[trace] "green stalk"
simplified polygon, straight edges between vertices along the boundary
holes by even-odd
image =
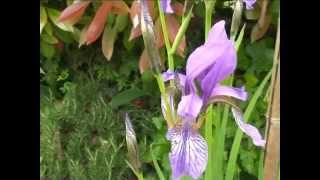
[[[182,38],[185,33],[191,19],[192,13],[192,9],[194,8],[191,8],[188,13],[186,17],[182,20],[182,23],[179,29],[174,41],[171,49],[169,53],[170,53],[172,57],[173,55],[177,49],[177,48],[180,43]]]
[[[208,145],[208,163],[205,174],[205,179],[208,180],[213,179],[213,157],[213,135],[212,131],[213,119],[213,112],[212,105],[210,105],[207,110],[207,116],[205,124],[205,134]],[[211,24],[211,14],[212,12],[208,6],[206,2],[205,21],[205,39],[207,40]]]
[[[225,138],[226,130],[229,114],[229,106],[227,105],[223,105],[223,113],[221,122],[221,126],[218,126],[219,128],[216,132],[215,140],[216,138],[215,151],[214,155],[215,157],[214,162],[215,166],[213,174],[214,174],[214,179],[223,179],[223,170],[224,154]],[[233,75],[228,79],[227,79],[225,84],[228,85],[232,85],[233,81]],[[221,112],[221,110],[219,109],[218,108],[218,112]],[[219,108],[221,108],[222,108],[221,104]]]
[[[160,0],[158,0],[158,7],[160,18],[161,25],[164,38],[166,48],[168,59],[168,65],[170,70],[174,71],[174,62],[173,57],[171,53],[168,53],[171,51],[171,47],[168,34],[166,23],[165,16],[163,10],[161,8]],[[173,81],[169,81],[172,82],[173,84]]]
[[[259,163],[258,176],[258,180],[263,180],[264,179],[263,174],[264,176],[263,172],[264,174],[264,166],[263,168],[264,160],[264,153],[265,152],[261,151],[259,159]]]
[[[157,81],[161,95],[163,98],[164,96],[164,100],[166,107],[170,107],[169,105],[169,101],[166,93],[165,86],[163,79],[161,74],[157,74],[156,76],[155,74],[155,77]],[[171,117],[172,113],[169,111],[171,111],[170,108],[167,108],[168,113],[167,111],[166,113],[168,117],[169,118],[166,118],[167,123],[170,128],[172,128],[174,125],[173,119],[175,118]]]
[[[243,134],[243,132],[239,129],[237,129],[236,133],[232,146],[230,153],[230,156],[228,162],[226,171],[226,175],[225,180],[233,180],[234,174],[236,167],[236,163],[239,152],[240,145]],[[264,88],[266,85],[271,76],[272,71],[270,71],[265,77],[264,79],[257,89],[255,93],[251,99],[245,111],[244,116],[244,121],[247,122],[251,115],[253,110],[254,110],[256,103],[260,96],[262,95]]]
[[[213,169],[213,163],[212,159],[213,153],[212,154],[213,136],[212,128],[213,120],[213,116],[212,105],[210,105],[207,110],[206,116],[205,131],[205,136],[208,146],[208,160],[207,171],[205,173],[205,179],[211,179],[209,178],[213,177],[211,169]]]
[[[214,153],[213,144],[213,135],[212,131],[213,131],[212,127],[213,123],[213,112],[212,105],[210,105],[207,110],[207,118],[205,124],[205,134],[208,145],[208,163],[205,174],[205,178],[206,180],[210,180],[215,179],[213,174],[214,170],[214,161],[213,157]],[[205,40],[207,40],[209,31],[211,27],[213,6],[211,3],[216,3],[212,1],[205,1]],[[219,128],[220,118],[220,109],[218,104],[218,108],[215,111],[216,128],[218,129]]]
[[[206,4],[205,13],[205,38],[207,41],[209,30],[210,32],[212,17],[212,9],[214,8],[208,7]]]

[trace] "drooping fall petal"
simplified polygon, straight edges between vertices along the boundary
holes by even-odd
[[[83,2],[78,2],[73,4],[69,6],[65,9],[63,11],[58,19],[58,21],[62,22],[66,22],[73,25],[74,24],[80,19],[88,6],[91,2],[92,1],[81,1]]]
[[[172,173],[173,180],[179,180],[181,176],[190,176],[194,179],[198,179],[202,174],[207,166],[208,156],[208,146],[205,140],[197,131],[192,128],[190,124],[185,124],[181,127],[170,128],[167,134],[167,138],[171,143],[171,150],[169,156]]]
[[[213,90],[211,95],[211,99],[212,98],[216,96],[227,96],[231,97],[244,101],[246,101],[247,97],[248,96],[246,90],[245,92],[244,88],[235,88],[221,85],[217,85]]]
[[[107,18],[107,14],[110,12],[112,5],[111,1],[104,1],[97,11],[94,18],[91,23],[87,31],[86,36],[86,44],[88,45],[96,41],[99,37],[103,31],[105,23]]]
[[[251,125],[244,122],[243,117],[243,116],[242,112],[241,112],[235,108],[233,108],[231,109],[236,122],[239,128],[252,139],[253,143],[257,146],[264,147],[266,142],[262,137],[258,130],[258,129]]]
[[[167,26],[168,30],[169,38],[170,42],[173,43],[178,32],[180,27],[180,25],[177,19],[172,15],[166,15]],[[186,46],[186,42],[185,37],[184,35],[178,47],[177,52],[181,57],[184,57],[184,51]]]

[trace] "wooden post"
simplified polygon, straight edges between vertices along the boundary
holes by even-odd
[[[280,18],[279,16],[278,23],[277,37],[276,41],[274,59],[273,71],[271,85],[271,92],[269,100],[269,104],[267,114],[267,127],[266,134],[267,140],[265,157],[264,162],[264,180],[276,180],[278,176],[279,171],[280,157],[280,50],[279,52],[280,46]]]

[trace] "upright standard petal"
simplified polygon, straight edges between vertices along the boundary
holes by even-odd
[[[200,112],[201,108],[202,108],[203,102],[201,98],[197,95],[192,93],[192,94],[184,96],[181,97],[181,100],[178,105],[178,111],[177,109],[178,115],[187,120],[192,119],[196,119],[196,118]]]
[[[169,153],[169,157],[172,170],[172,175],[174,180],[178,180],[182,176],[190,176],[194,179],[198,179],[204,171],[206,167],[208,159],[208,148],[207,144],[205,140],[197,131],[192,129],[191,125],[187,123],[181,127],[177,127],[170,129],[167,134],[167,138],[171,143],[171,152]]]
[[[211,95],[214,88],[217,84],[218,83],[223,80],[228,76],[233,73],[236,68],[236,51],[234,46],[232,42],[230,40],[230,43],[223,44],[224,48],[225,49],[219,49],[224,52],[222,52],[221,56],[217,58],[215,64],[211,66],[207,74],[205,75],[204,75],[203,79],[199,80],[201,83],[202,97],[204,101],[205,104]]]
[[[258,130],[253,126],[244,122],[242,113],[238,110],[234,108],[231,108],[233,115],[237,124],[240,129],[252,139],[253,143],[257,146],[264,147],[266,142],[262,137]]]
[[[225,25],[225,21],[220,21],[214,25],[210,31],[208,41],[203,45],[197,48],[189,57],[187,62],[186,73],[187,78],[186,81],[186,94],[197,91],[194,84],[194,80],[204,81],[201,86],[202,90],[207,98],[209,97],[213,89],[216,84],[234,71],[236,64],[236,51],[233,42],[227,38],[224,25]]]
[[[171,0],[160,0],[161,7],[164,12],[167,13],[173,13],[173,10],[171,6]]]
[[[225,41],[229,41],[225,28],[225,22],[226,21],[222,20],[220,21],[215,24],[214,25],[209,32],[207,41],[205,42],[206,44],[211,43],[212,43],[220,41],[225,42]]]

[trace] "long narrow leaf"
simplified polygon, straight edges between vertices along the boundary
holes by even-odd
[[[232,146],[230,153],[230,156],[228,162],[226,171],[226,175],[225,180],[233,180],[234,175],[236,166],[236,162],[238,157],[240,145],[242,139],[243,133],[240,129],[237,129],[237,130]],[[250,117],[260,96],[261,96],[266,85],[271,76],[271,72],[273,71],[270,71],[265,77],[264,79],[257,89],[255,93],[251,99],[245,111],[244,116],[244,120],[246,121],[251,118]]]
[[[164,176],[162,171],[155,157],[154,158],[153,147],[152,149],[153,143],[150,147],[151,151],[152,160],[158,176],[160,180],[165,180],[165,176]]]
[[[205,179],[212,179],[213,175],[212,176],[213,163],[212,159],[213,153],[212,144],[213,146],[213,136],[212,129],[213,119],[212,121],[213,114],[212,105],[210,105],[207,109],[207,113],[205,125],[205,137],[208,144],[208,163],[205,174]]]

